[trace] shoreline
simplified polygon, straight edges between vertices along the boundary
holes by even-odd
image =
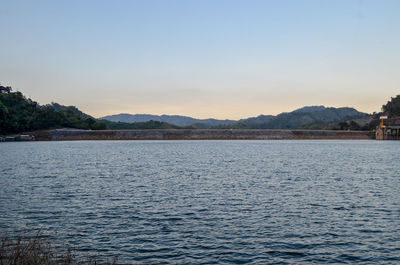
[[[62,141],[85,140],[292,140],[342,140],[346,139],[351,140],[372,140],[371,131],[346,131],[324,130],[286,130],[264,129],[191,129],[137,130],[88,130],[66,129],[56,129],[43,131],[31,132],[35,137],[37,141]]]

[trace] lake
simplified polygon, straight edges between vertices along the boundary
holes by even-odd
[[[93,255],[101,259],[119,256],[119,264],[143,263],[148,264],[211,264],[284,264],[323,263],[400,264],[400,141],[336,140],[322,141],[292,140],[288,141],[96,141],[0,143],[0,233],[27,229],[38,229],[69,245],[80,255]]]

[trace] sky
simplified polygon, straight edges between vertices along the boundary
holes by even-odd
[[[237,119],[260,115],[287,112],[306,105],[322,105],[336,107],[353,107],[361,111],[370,113],[380,110],[381,106],[400,92],[400,0],[266,0],[262,1],[248,0],[192,0],[58,1],[34,1],[0,0],[0,83],[22,92],[41,104],[56,102],[65,105],[73,105],[95,117],[121,113],[175,114],[203,118]]]

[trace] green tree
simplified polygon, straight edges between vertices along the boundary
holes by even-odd
[[[360,130],[361,128],[359,124],[354,121],[350,121],[349,128],[351,130]]]
[[[4,120],[8,112],[8,110],[6,106],[0,101],[0,119]]]
[[[8,110],[6,106],[0,101],[0,131],[1,133],[1,128],[3,128],[5,124],[5,120],[8,113]]]
[[[382,110],[383,112],[387,112],[390,117],[400,115],[400,95],[395,96],[397,97],[392,97],[390,101],[389,101],[384,105],[382,106]]]

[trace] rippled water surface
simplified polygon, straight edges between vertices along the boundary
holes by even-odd
[[[73,247],[80,254],[107,257],[118,255],[120,264],[144,263],[159,264],[245,263],[262,264],[325,263],[400,264],[400,142],[378,141],[77,141],[64,142],[0,143],[0,231],[13,231],[25,227],[38,228]]]

